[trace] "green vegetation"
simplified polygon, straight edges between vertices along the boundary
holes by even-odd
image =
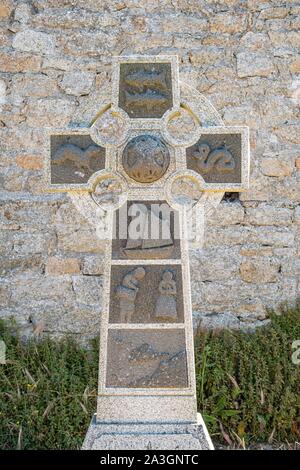
[[[0,449],[64,449],[79,448],[92,416],[96,408],[96,391],[98,360],[97,346],[94,342],[92,351],[87,352],[68,339],[57,342],[48,339],[23,343],[17,335],[13,335],[11,328],[1,324],[0,329],[0,339],[5,341],[7,349],[7,363],[0,366]]]
[[[198,408],[202,413],[214,439],[242,445],[260,441],[298,441],[300,432],[300,366],[292,363],[292,342],[300,338],[300,308],[285,311],[279,316],[271,315],[272,321],[270,326],[262,328],[251,334],[223,331],[207,332],[199,331],[195,340]],[[96,389],[98,369],[98,345],[94,340],[89,351],[82,349],[69,339],[58,342],[47,339],[22,342],[15,327],[0,322],[0,337],[7,345],[7,363],[0,366],[0,449],[62,449],[79,448],[93,413],[96,408]]]
[[[300,365],[293,364],[292,359],[292,342],[300,339],[300,307],[293,309],[285,309],[280,316],[270,313],[271,325],[261,328],[250,334],[226,331],[218,332],[199,332],[195,342],[198,406],[212,435],[218,439],[222,438],[229,444],[237,442],[241,445],[257,442],[287,441],[292,442],[299,440],[300,430]]]

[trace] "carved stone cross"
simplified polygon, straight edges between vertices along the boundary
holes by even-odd
[[[194,89],[179,81],[177,57],[160,55],[121,57],[115,59],[113,65],[113,89],[110,103],[102,108],[91,126],[85,129],[51,130],[47,188],[58,191],[68,191],[75,205],[88,218],[97,221],[97,234],[106,240],[103,306],[101,316],[99,384],[97,412],[86,437],[84,448],[101,449],[155,448],[160,449],[190,449],[213,448],[202,418],[197,412],[188,247],[190,241],[195,246],[202,243],[201,231],[205,212],[219,203],[225,191],[241,191],[248,188],[249,168],[249,140],[247,127],[225,127],[219,115],[209,102]]]

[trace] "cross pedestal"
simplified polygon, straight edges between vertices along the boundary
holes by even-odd
[[[197,411],[188,245],[201,246],[205,212],[219,203],[225,191],[241,191],[248,188],[249,168],[249,140],[247,127],[225,127],[217,112],[206,99],[195,90],[179,82],[177,57],[173,56],[133,56],[115,58],[113,65],[113,90],[110,102],[103,107],[89,129],[50,130],[50,148],[47,178],[49,190],[68,191],[76,207],[97,225],[97,233],[106,243],[103,306],[101,316],[99,381],[97,412],[92,422],[83,445],[83,449],[213,449],[212,444],[201,416]]]

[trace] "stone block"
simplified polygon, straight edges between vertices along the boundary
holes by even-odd
[[[215,33],[224,33],[231,34],[240,33],[246,30],[247,26],[247,18],[246,14],[241,13],[239,14],[235,14],[231,12],[218,13],[211,16],[210,23],[210,30]]]
[[[13,249],[14,253],[19,254],[25,255],[30,254],[47,253],[54,249],[56,240],[53,234],[49,233],[39,233],[21,232],[17,232],[12,235],[13,243]]]
[[[83,71],[71,71],[69,72],[65,72],[62,79],[59,84],[61,88],[65,91],[66,94],[73,95],[77,96],[88,95],[92,89],[94,83],[95,77],[94,73]]]
[[[267,56],[260,53],[255,53],[247,51],[248,52],[239,52],[237,55],[237,74],[239,78],[252,77],[258,76],[263,77],[268,77],[275,72],[275,67],[274,63],[271,58]]]
[[[189,449],[200,450],[213,450],[213,445],[203,420],[199,413],[196,422],[191,424],[172,423],[148,423],[142,422],[134,424],[103,424],[103,422],[97,422],[96,415],[94,416],[83,444],[83,450],[111,450],[115,449],[122,450],[145,450],[150,448],[153,450],[174,450],[185,450]]]
[[[292,209],[277,207],[270,204],[260,204],[254,208],[246,208],[245,222],[248,224],[259,226],[273,225],[276,226],[289,226],[292,222]]]
[[[273,158],[263,158],[261,162],[261,169],[263,174],[267,176],[278,177],[282,177],[289,176],[291,175],[293,171],[293,167],[292,163]]]
[[[66,127],[69,123],[72,117],[74,109],[74,104],[70,101],[65,99],[59,98],[51,99],[46,98],[42,98],[37,100],[29,102],[26,109],[27,123],[29,127]]]
[[[98,277],[90,276],[73,276],[72,279],[73,288],[75,293],[76,299],[79,304],[85,304],[91,306],[99,306],[101,298],[102,282],[102,278]]]
[[[103,256],[99,255],[89,255],[85,256],[82,262],[82,273],[85,275],[91,275],[93,276],[102,275],[104,270],[104,260]]]
[[[207,222],[209,226],[213,226],[218,227],[242,224],[244,220],[244,215],[245,215],[243,206],[239,202],[229,203],[224,201],[219,204],[215,210],[211,212],[207,218]]]
[[[34,73],[36,74],[20,75],[14,75],[13,80],[12,78],[11,92],[15,99],[20,97],[41,98],[53,96],[58,90],[57,83],[55,79],[46,75],[42,74]]]
[[[16,159],[16,164],[20,167],[27,170],[40,170],[43,168],[44,164],[43,158],[39,155],[19,155]]]
[[[45,272],[46,275],[55,276],[59,275],[72,274],[80,274],[80,263],[78,259],[74,258],[63,258],[56,256],[52,256],[46,261]]]
[[[281,266],[278,262],[270,260],[262,259],[257,259],[242,262],[240,266],[240,274],[243,281],[253,283],[262,283],[277,282]]]
[[[12,11],[13,5],[11,1],[12,0],[2,0],[2,4],[0,6],[0,18],[8,18]]]
[[[105,248],[105,241],[100,239],[97,237],[95,229],[91,227],[87,224],[83,226],[77,225],[60,225],[56,227],[57,236],[58,248],[63,251],[70,251],[86,253],[103,253]]]
[[[41,58],[37,56],[15,52],[9,52],[11,53],[0,51],[0,70],[4,72],[14,73],[25,72],[39,72],[41,65]]]
[[[74,294],[72,288],[72,284],[70,276],[61,277],[33,275],[29,276],[24,276],[20,275],[14,279],[14,288],[12,292],[12,302],[22,305],[26,297],[27,311],[30,311],[30,302],[39,302],[39,306],[43,305],[43,301],[53,300],[57,302],[62,302],[67,298],[71,299]],[[41,309],[44,310],[45,306]]]
[[[12,44],[14,48],[20,51],[25,52],[31,52],[41,54],[49,55],[54,54],[55,50],[55,40],[53,36],[49,34],[29,29],[18,32],[15,36]]]

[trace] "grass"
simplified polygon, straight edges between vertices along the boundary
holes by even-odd
[[[198,410],[202,412],[212,436],[230,445],[248,445],[254,442],[279,441],[295,442],[300,438],[300,365],[294,365],[291,359],[293,341],[300,338],[300,308],[286,310],[279,316],[271,315],[271,325],[250,334],[235,332],[197,332],[195,344]],[[96,389],[98,370],[98,343],[94,340],[89,351],[84,350],[67,338],[59,342],[47,339],[22,342],[14,326],[1,323],[0,324],[0,339],[5,341],[7,349],[7,363],[0,366],[0,449],[75,449],[80,447],[92,415],[96,408]]]
[[[243,446],[252,442],[293,442],[300,438],[300,365],[293,364],[292,357],[292,341],[300,339],[300,307],[293,309],[285,309],[280,316],[271,314],[271,325],[257,330],[252,334],[225,331],[219,332],[201,332],[196,336],[195,349],[198,408],[202,413],[211,434],[221,438],[231,445],[236,442]]]

